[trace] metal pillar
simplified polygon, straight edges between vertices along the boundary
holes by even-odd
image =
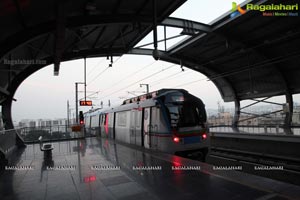
[[[164,43],[165,51],[167,51],[167,39],[166,26],[164,26]]]
[[[157,32],[157,0],[152,0],[153,10],[153,41],[154,49],[152,53],[153,57],[155,60],[159,60],[160,56],[159,55],[158,47]]]
[[[291,130],[292,121],[293,113],[293,97],[291,93],[289,92],[287,92],[285,96],[286,96],[286,109],[284,110],[285,112],[284,129],[287,135],[288,134],[293,134]]]
[[[157,50],[157,0],[152,0],[153,2],[153,36],[154,46],[154,50]]]
[[[69,103],[69,99],[67,102],[67,127],[69,127],[70,123],[70,117],[69,119],[70,112]]]
[[[11,111],[12,103],[12,99],[8,97],[7,97],[5,101],[2,104],[2,116],[5,130],[14,129],[14,126],[12,120]]]
[[[60,64],[62,56],[64,49],[65,40],[66,30],[65,26],[66,24],[66,2],[64,1],[56,1],[58,2],[56,6],[56,27],[55,34],[54,53],[54,75],[58,75],[59,73]]]
[[[76,124],[78,124],[78,84],[76,81],[75,86],[75,110]]]
[[[86,85],[87,87],[86,82],[86,58],[84,58],[84,98],[86,102]]]
[[[79,82],[75,82],[75,110],[76,120],[76,124],[78,124],[78,84],[84,84],[86,83]]]
[[[239,99],[236,98],[235,101],[235,111],[233,120],[232,125],[235,129],[238,125],[240,114],[240,103]]]
[[[2,114],[4,126],[5,130],[14,129],[14,127],[12,119],[11,112],[12,102],[13,98],[10,96],[11,97],[7,97],[5,101],[2,104]],[[16,137],[16,146],[20,148],[26,147],[22,138],[17,134]]]

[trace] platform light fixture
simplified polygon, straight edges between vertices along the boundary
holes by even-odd
[[[183,63],[182,65],[182,60],[180,60],[180,65],[182,72],[184,72]]]
[[[111,56],[111,58],[110,63],[108,67],[112,67],[113,61],[113,56]]]

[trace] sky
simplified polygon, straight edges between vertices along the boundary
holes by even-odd
[[[108,107],[108,101],[110,101],[112,107],[121,104],[123,100],[142,94],[146,91],[146,86],[140,87],[140,84],[149,84],[151,92],[163,88],[182,88],[187,90],[192,94],[202,99],[206,106],[206,108],[217,109],[218,101],[227,107],[233,107],[233,103],[228,103],[224,104],[218,90],[213,83],[200,73],[199,73],[185,67],[183,72],[181,66],[170,63],[160,61],[156,61],[150,56],[125,55],[121,57],[114,57],[113,67],[108,68],[109,61],[104,58],[93,58],[87,59],[87,91],[88,99],[93,101],[94,108],[99,107],[102,100],[104,107]],[[69,101],[72,114],[74,117],[75,105],[75,82],[84,82],[84,64],[83,59],[61,63],[59,76],[53,76],[53,65],[48,66],[40,70],[26,79],[18,89],[14,97],[17,101],[13,102],[12,111],[13,120],[17,122],[23,119],[55,119],[67,117],[67,101]],[[232,0],[208,0],[204,1],[194,0],[188,0],[185,4],[172,14],[171,16],[197,21],[204,23],[209,23],[217,17],[229,11],[230,11]],[[181,30],[168,28],[168,36],[178,35]],[[152,42],[152,35],[150,34],[136,46]],[[83,85],[79,85],[79,98],[84,98]],[[184,38],[180,38],[173,41],[167,42],[169,47]],[[79,107],[79,110],[87,111],[90,107]],[[162,38],[162,28],[159,28],[159,39]],[[240,4],[243,1],[235,1]]]

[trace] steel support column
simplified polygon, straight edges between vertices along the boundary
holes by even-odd
[[[5,100],[2,104],[2,116],[4,124],[4,128],[7,130],[9,129],[13,129],[14,127],[12,120],[11,113],[12,102],[12,98],[11,96],[7,96]]]
[[[291,130],[292,119],[293,115],[293,98],[292,94],[288,91],[287,90],[285,97],[286,95],[286,105],[285,116],[284,125],[284,129],[287,134],[293,134]]]
[[[84,83],[82,82],[75,82],[75,112],[76,118],[75,116],[76,122],[77,125],[79,123],[78,116],[79,115],[78,112],[78,84],[82,84],[86,85],[84,81]]]
[[[56,8],[56,25],[54,51],[54,75],[58,75],[59,73],[60,64],[62,56],[64,50],[65,34],[66,29],[65,25],[66,17],[65,15],[66,11],[65,7],[65,3],[63,0],[62,2],[58,2],[58,4]]]
[[[153,36],[154,46],[154,50],[156,51],[158,46],[157,43],[157,0],[152,0],[153,2]]]
[[[157,0],[152,0],[153,10],[153,29],[152,27],[153,31],[153,43],[154,47],[153,54],[153,58],[156,60],[160,59],[159,58],[158,54],[159,54],[158,50],[157,33]]]
[[[11,114],[11,110],[13,97],[11,95],[6,98],[6,99],[2,104],[2,117],[4,124],[4,126],[5,130],[14,129],[14,127]],[[15,143],[17,147],[22,148],[27,146],[24,143],[23,138],[22,140],[18,134],[17,133]]]
[[[76,81],[75,86],[75,113],[76,117],[75,115],[76,119],[75,117],[76,121],[76,124],[78,124],[78,84]]]
[[[240,114],[240,103],[239,99],[236,98],[234,102],[235,104],[235,110],[233,119],[232,124],[232,125],[235,129],[238,125]]]

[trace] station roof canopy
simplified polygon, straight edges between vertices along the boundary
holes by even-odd
[[[299,10],[295,10],[290,12],[276,12],[279,13],[290,14],[295,16],[263,16],[263,12],[257,11],[249,11],[244,14],[237,17],[230,17],[231,12],[227,13],[210,24],[211,32],[197,34],[176,45],[167,52],[170,57],[177,58],[191,62],[194,69],[207,75],[218,87],[225,101],[232,101],[237,98],[239,100],[280,95],[284,95],[288,92],[292,94],[300,93],[300,21]],[[278,1],[272,0],[268,1],[251,1],[255,4],[278,4]],[[294,5],[299,1],[292,0],[288,0],[283,3]],[[270,13],[275,15],[275,11],[265,11],[265,13]],[[242,4],[244,9],[246,4]]]
[[[68,0],[4,0],[0,2],[0,14],[1,18],[0,23],[2,30],[0,34],[0,40],[1,48],[0,53],[1,57],[6,55],[13,59],[28,58],[28,54],[34,54],[33,58],[38,58],[53,57],[53,61],[56,66],[55,72],[58,72],[59,64],[60,60],[66,60],[87,57],[109,55],[121,55],[128,52],[131,49],[152,30],[153,26],[154,14],[158,23],[167,17],[186,1],[184,0],[165,0],[161,1],[143,0],[111,0],[107,1],[99,0],[78,0],[74,1]]]
[[[155,22],[158,25],[182,28],[186,38],[182,41],[168,49],[154,51],[155,58],[175,63],[180,63],[204,74],[216,85],[225,101],[231,101],[279,95],[290,93],[300,93],[300,18],[296,16],[277,17],[279,16],[265,17],[261,11],[248,11],[244,14],[234,17],[230,16],[232,12],[228,12],[210,24],[203,24],[198,22],[168,17],[170,14],[183,4],[186,0],[162,0],[158,1],[142,0],[112,0],[108,1],[96,0],[59,0],[1,0],[0,5],[0,23],[2,31],[0,33],[0,71],[1,69],[0,92],[4,101],[9,95],[11,99],[16,89],[25,78],[46,65],[54,63],[54,72],[58,74],[60,62],[68,60],[86,57],[109,56],[118,56],[129,53],[151,55],[154,49],[136,48],[134,47],[149,33],[154,29]],[[22,60],[45,60],[47,63],[24,63],[14,64],[7,61]],[[277,4],[276,0],[253,0],[252,4]],[[283,4],[296,4],[297,0],[286,0]],[[244,9],[246,4],[241,4]]]

